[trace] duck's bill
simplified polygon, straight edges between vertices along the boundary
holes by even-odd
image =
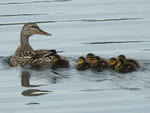
[[[39,30],[37,33],[37,34],[50,36],[53,35],[40,29]]]

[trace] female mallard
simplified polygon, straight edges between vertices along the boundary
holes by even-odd
[[[134,59],[126,59],[126,56],[124,55],[120,55],[116,58],[126,60],[126,62],[129,62],[136,66],[136,68],[140,68],[140,66],[138,62]]]
[[[79,57],[76,65],[76,69],[79,70],[86,70],[90,68],[90,64],[85,61],[87,60],[83,57]]]
[[[95,56],[92,61],[91,68],[92,70],[100,72],[104,69],[103,62],[102,64],[101,60],[99,56]]]
[[[115,67],[117,63],[117,59],[114,57],[113,57],[109,59],[108,62],[108,67],[113,70],[115,70]]]
[[[60,58],[62,57],[60,56],[56,54],[56,55],[51,56],[50,67],[50,68],[54,69],[59,68],[67,68],[71,65],[69,65],[69,61],[64,58]]]
[[[29,43],[29,37],[36,34],[51,36],[52,35],[40,29],[36,23],[26,23],[23,27],[21,31],[20,40],[20,45],[17,49],[15,53],[11,58],[10,61],[10,65],[16,67],[16,66],[20,66],[31,65],[29,64],[37,66],[38,65],[42,65],[49,64],[50,62],[50,56],[56,54],[56,51],[54,50],[33,50],[30,44]]]
[[[120,73],[126,73],[136,71],[136,66],[129,62],[128,62],[124,59],[117,59],[117,63],[115,67],[115,70]]]

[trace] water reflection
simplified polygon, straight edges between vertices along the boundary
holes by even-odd
[[[42,86],[42,84],[40,85],[30,85],[30,73],[26,71],[22,71],[21,74],[21,85],[25,87],[37,87]]]
[[[38,96],[48,94],[48,92],[52,92],[47,90],[32,89],[26,89],[28,90],[24,90],[21,94],[24,96]],[[21,74],[21,85],[24,87],[38,87],[42,85],[30,85],[30,73],[26,71],[22,71]]]
[[[63,74],[63,71],[62,70],[33,70],[23,69],[23,71],[21,71],[21,86],[29,88],[38,87],[46,85],[47,84],[42,84],[34,85],[30,83],[31,76],[32,74],[32,77],[38,77],[42,78],[41,77],[47,80],[48,80],[49,83],[55,84],[59,82],[59,80],[62,80],[68,78],[68,75]],[[50,92],[53,92],[51,91],[46,90],[34,89],[26,89],[28,90],[24,90],[21,94],[24,96],[39,96],[47,94]],[[40,76],[38,76],[38,73],[40,73]],[[35,76],[34,76],[34,72],[36,73]],[[48,71],[48,73],[46,72]],[[61,74],[60,72],[61,71]]]
[[[23,96],[39,96],[44,95],[49,93],[47,92],[51,92],[46,90],[32,89],[27,89],[29,90],[24,90],[22,93]]]

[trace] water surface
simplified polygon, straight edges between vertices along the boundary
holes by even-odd
[[[149,74],[150,70],[150,38],[149,40],[150,32],[149,33],[150,25],[150,18],[149,14],[150,10],[149,6],[150,1],[144,0],[120,0],[111,0],[107,1],[103,0],[37,0],[13,0],[15,1],[8,0],[0,1],[0,29],[1,33],[0,44],[0,77],[1,75],[0,84],[0,111],[3,113],[34,113],[32,112],[41,113],[111,113],[150,113],[150,98],[149,94],[150,82],[150,78]],[[37,22],[40,27],[46,31],[52,33],[52,37],[48,37],[36,35],[30,38],[30,42],[34,49],[55,49],[59,51],[65,51],[59,54],[66,57],[70,60],[71,67],[68,69],[53,70],[49,69],[45,70],[34,70],[26,68],[13,68],[7,65],[7,57],[13,54],[19,44],[20,30],[25,22]],[[89,51],[107,59],[120,54],[124,54],[128,57],[137,59],[141,65],[141,68],[136,72],[125,74],[120,74],[107,70],[103,72],[93,72],[90,70],[82,72],[78,72],[75,68],[76,61],[79,56],[85,56]]]

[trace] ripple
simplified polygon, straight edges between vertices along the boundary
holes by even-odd
[[[140,90],[140,88],[130,88],[122,87],[120,88],[115,88],[101,89],[89,89],[79,90],[81,91],[90,92],[97,91],[95,92],[100,91],[105,91],[109,90],[107,91],[114,90],[130,90],[131,91]]]
[[[45,15],[49,15],[47,14],[12,14],[10,15],[0,15],[0,17],[12,17],[25,16],[34,16]]]
[[[108,41],[106,42],[92,42],[82,43],[85,44],[112,44],[125,43],[137,43],[150,42],[150,41]]]
[[[30,102],[25,105],[39,105],[41,103],[35,102]]]
[[[47,0],[43,1],[38,1],[24,2],[12,2],[4,3],[0,3],[0,5],[14,5],[27,4],[32,4],[39,3],[43,3],[56,2],[62,2],[73,1],[71,0]]]
[[[119,22],[117,21],[122,21],[133,20],[131,21],[139,19],[144,19],[142,18],[115,18],[113,19],[86,19],[72,20],[66,20],[60,21],[62,20],[58,21],[53,20],[39,21],[29,21],[29,22],[42,23],[61,23],[66,22],[64,23],[69,22],[106,22],[115,21]],[[1,23],[0,26],[17,25],[21,25],[27,23],[27,22],[17,22],[15,23]]]
[[[121,21],[128,20],[132,20],[143,19],[141,18],[116,18],[112,19],[105,19],[99,20],[95,19],[97,20],[91,19],[84,19],[81,21],[90,22],[95,22],[108,21]]]

